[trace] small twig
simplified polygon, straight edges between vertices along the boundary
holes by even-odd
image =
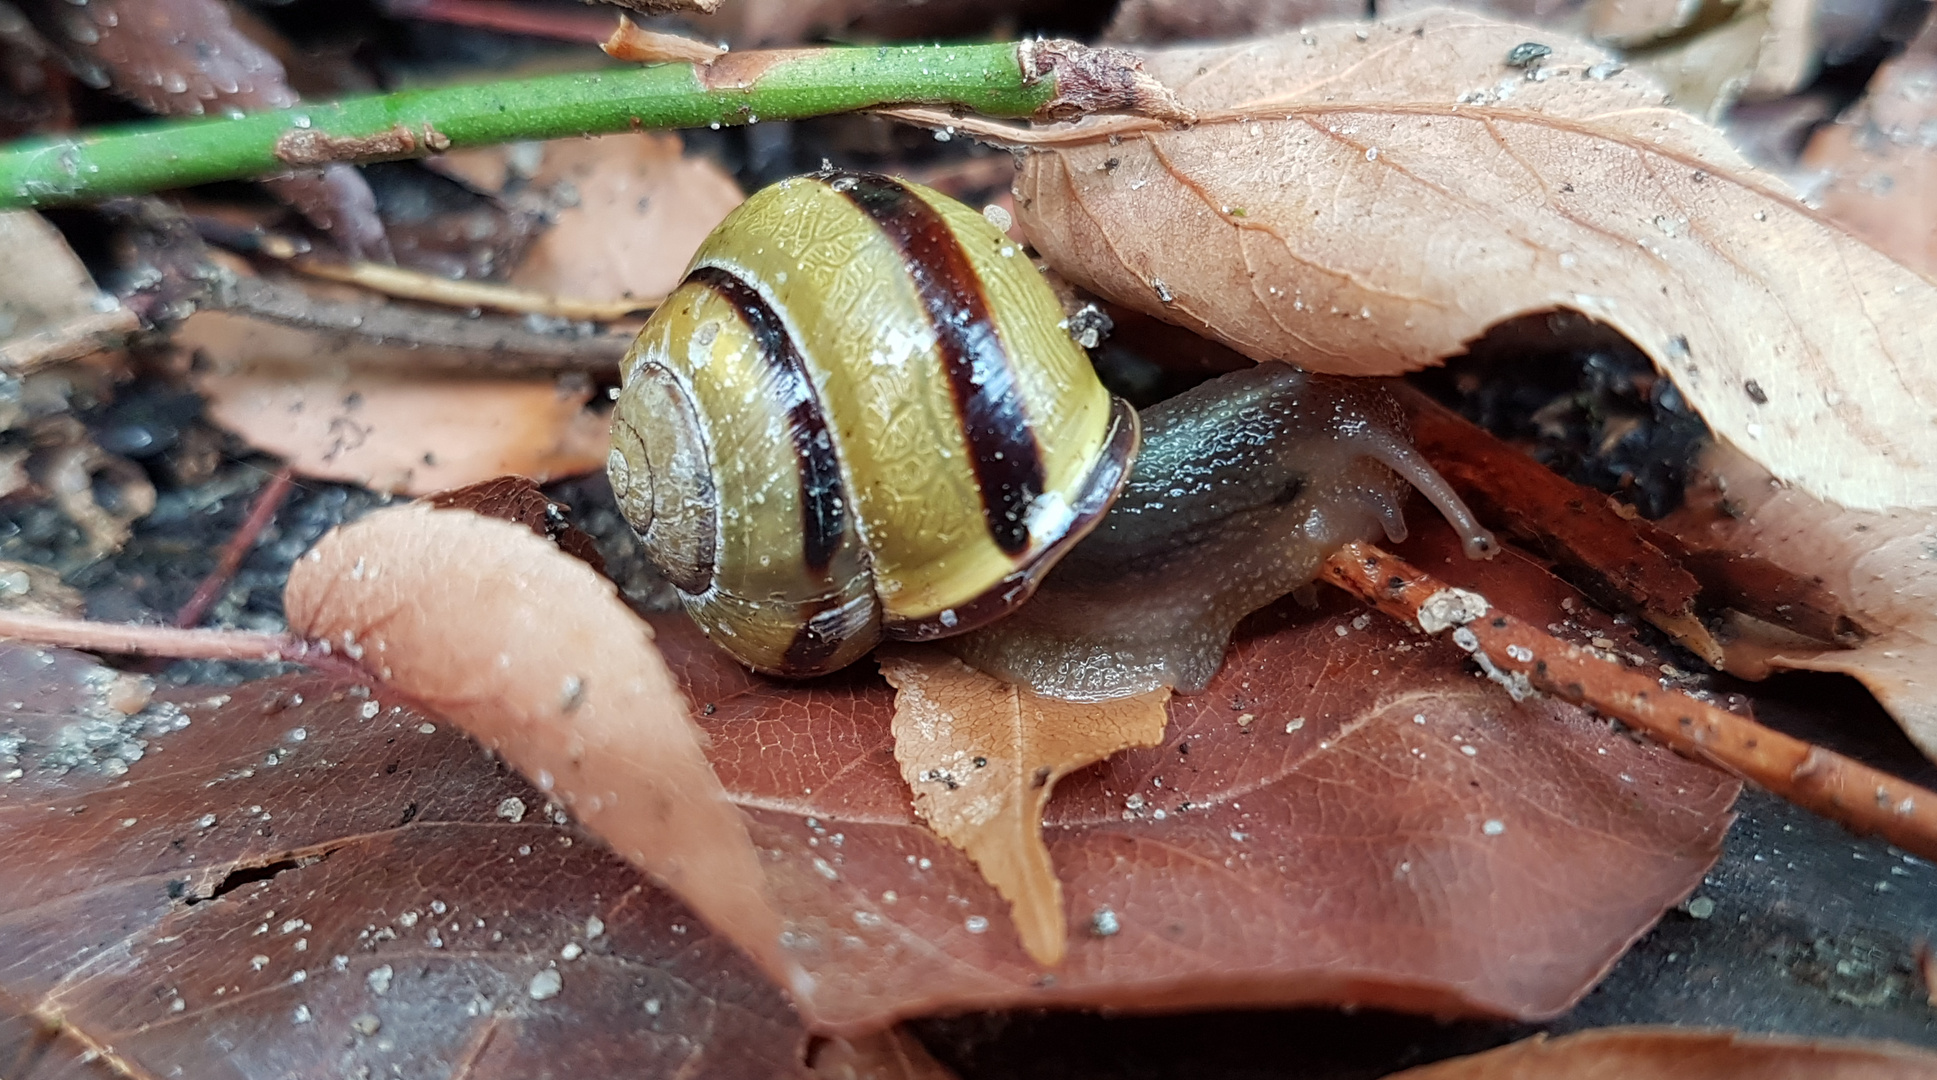
[[[324,648],[293,635],[223,630],[93,622],[81,619],[0,612],[0,639],[18,640],[39,645],[117,654],[185,659],[276,661],[311,664],[330,653]]]
[[[462,308],[481,308],[525,314],[536,314],[578,321],[610,322],[648,313],[664,298],[602,300],[560,296],[485,282],[455,280],[393,265],[362,261],[340,263],[309,259],[292,260],[291,267],[306,275],[357,286],[392,297]]]
[[[225,546],[216,566],[177,613],[174,624],[180,628],[192,628],[200,624],[207,611],[227,587],[263,532],[274,518],[293,486],[293,472],[286,464],[272,475],[259,491],[244,521]]]
[[[523,320],[499,316],[471,318],[459,314],[410,310],[378,301],[356,302],[321,299],[293,285],[256,278],[239,278],[216,289],[202,306],[307,330],[342,335],[366,344],[396,347],[388,350],[367,350],[360,356],[363,365],[374,367],[387,363],[408,365],[410,371],[484,375],[587,371],[600,373],[614,371],[633,339],[631,334],[604,333],[582,336],[534,332]]]
[[[1861,834],[1875,833],[1901,848],[1927,858],[1937,858],[1937,794],[1661,685],[1653,677],[1621,666],[1492,608],[1483,596],[1451,586],[1372,545],[1354,543],[1340,550],[1325,565],[1326,577],[1394,617],[1432,634],[1452,629],[1454,641],[1512,693],[1534,689],[1594,709],[1649,734],[1679,752],[1714,765]]]

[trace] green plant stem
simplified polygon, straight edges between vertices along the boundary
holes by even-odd
[[[242,116],[145,123],[68,138],[25,140],[0,150],[0,210],[42,206],[280,173],[322,160],[373,160],[418,156],[446,149],[518,140],[801,118],[895,103],[957,106],[998,117],[1028,117],[1054,97],[1056,78],[1027,79],[1014,42],[950,47],[837,48],[774,54],[731,54],[710,68],[672,64],[398,92]]]

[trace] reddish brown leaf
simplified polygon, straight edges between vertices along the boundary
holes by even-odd
[[[0,646],[0,681],[7,689],[0,738],[0,843],[9,855],[0,883],[0,1065],[10,1080],[63,1076],[187,1076],[204,1080],[371,1075],[501,1077],[612,1075],[614,1061],[648,1075],[799,1076],[805,1036],[778,993],[732,947],[601,846],[557,823],[551,804],[450,727],[388,694],[312,676],[188,692],[125,717],[101,699],[116,674],[75,655]]]
[[[1544,1035],[1480,1054],[1395,1073],[1391,1080],[1594,1080],[1921,1080],[1937,1075],[1937,1054],[1896,1044],[1741,1035],[1732,1032],[1640,1027],[1593,1030],[1551,1040]]]
[[[1054,1003],[1166,1009],[1242,1003],[1356,1003],[1443,1012],[1543,1016],[1565,1009],[1659,913],[1693,886],[1717,852],[1737,784],[1718,774],[1616,734],[1572,708],[1537,701],[1518,706],[1470,672],[1453,646],[1422,641],[1328,593],[1319,614],[1281,608],[1257,619],[1205,694],[1172,699],[1169,736],[1161,748],[1129,751],[1064,781],[1046,813],[1045,835],[1070,908],[1070,954],[1052,981],[1042,977],[1001,915],[1004,904],[963,855],[940,843],[914,819],[892,755],[890,692],[873,676],[855,671],[799,685],[748,675],[681,620],[660,623],[659,646],[702,713],[715,770],[749,819],[815,991],[799,1003],[819,1023],[857,1029],[936,1010]],[[1519,557],[1471,564],[1445,530],[1431,525],[1409,551],[1415,559],[1540,621],[1581,623],[1559,605],[1573,594]],[[1582,632],[1629,637],[1603,621]]]
[[[1063,894],[1042,837],[1042,814],[1060,778],[1130,747],[1150,747],[1162,742],[1167,716],[1168,688],[1104,702],[1077,703],[1045,698],[982,673],[940,650],[909,647],[879,655],[881,672],[896,691],[893,722],[894,751],[903,778],[913,792],[915,810],[933,831],[968,854],[982,875],[1010,904],[1017,933],[1032,960],[1049,967],[1061,963],[1067,947]]]
[[[1258,620],[1206,694],[1173,700],[1165,746],[1127,752],[1067,780],[1046,813],[1045,838],[1070,906],[1068,959],[1050,979],[1027,956],[998,896],[966,858],[917,823],[892,754],[892,694],[875,675],[855,670],[805,684],[768,681],[737,667],[682,618],[661,624],[658,644],[699,712],[714,773],[687,764],[674,725],[588,721],[544,689],[633,648],[641,629],[611,614],[610,586],[566,585],[586,569],[517,526],[421,508],[371,516],[325,540],[332,571],[291,578],[291,624],[334,634],[354,627],[367,663],[403,678],[557,789],[621,851],[664,872],[710,921],[782,978],[810,1025],[850,1036],[935,1010],[1032,1004],[1165,1008],[1244,1003],[1353,1003],[1443,1012],[1545,1017],[1566,1008],[1715,859],[1736,782],[1625,737],[1574,709],[1542,701],[1517,705],[1469,671],[1453,646],[1420,640],[1333,594],[1320,614],[1280,610]],[[1521,558],[1469,563],[1443,526],[1430,525],[1410,557],[1532,619],[1632,641],[1615,625],[1561,608],[1573,594]],[[664,791],[675,772],[694,781],[685,822],[714,822],[705,792],[716,775],[742,811],[766,881],[736,887],[733,829],[685,829],[638,790]],[[492,539],[423,528],[445,518],[491,527]],[[314,622],[308,613],[363,607],[363,616]],[[696,859],[716,859],[726,871],[698,874]],[[762,891],[782,919],[777,941]]]

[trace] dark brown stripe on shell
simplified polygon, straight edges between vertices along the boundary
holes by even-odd
[[[756,289],[729,271],[715,266],[700,266],[687,277],[715,290],[734,307],[754,337],[773,377],[772,386],[777,401],[786,411],[800,473],[804,559],[810,571],[825,573],[843,540],[845,499],[841,474],[824,415],[802,358],[782,320]]]
[[[975,469],[989,531],[996,545],[1012,556],[1023,554],[1030,545],[1027,516],[1032,505],[1045,489],[1041,450],[1029,425],[1021,389],[995,325],[979,277],[944,219],[929,205],[898,181],[875,174],[830,174],[821,178],[867,214],[897,247],[937,334],[938,348]]]
[[[980,594],[948,610],[946,620],[940,614],[901,621],[883,620],[882,635],[893,640],[928,640],[966,633],[995,621],[1029,598],[1064,556],[1100,524],[1127,481],[1141,441],[1140,421],[1134,410],[1120,398],[1111,397],[1112,417],[1103,452],[1071,505],[1075,516],[1070,529],[1062,538],[1045,548],[1040,558],[1019,567]]]

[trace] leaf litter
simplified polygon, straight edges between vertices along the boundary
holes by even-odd
[[[684,730],[686,706],[663,687],[628,713],[589,695],[655,668],[645,628],[583,567],[525,529],[452,511],[383,511],[338,531],[293,575],[287,604],[294,627],[358,647],[363,665],[454,718],[554,792],[591,829],[662,879],[787,987],[811,1027],[850,1035],[934,1011],[1050,1004],[1172,1009],[1227,1004],[1354,1004],[1459,1014],[1541,1017],[1566,1009],[1716,858],[1736,782],[1630,739],[1564,704],[1510,701],[1468,672],[1463,655],[1331,595],[1317,614],[1279,610],[1259,620],[1206,694],[1172,700],[1164,745],[1126,751],[1064,780],[1044,814],[1044,839],[1067,903],[1068,954],[1051,972],[1031,959],[997,889],[915,816],[894,750],[893,693],[879,677],[853,670],[802,685],[767,680],[742,670],[682,619],[659,622],[653,636],[705,739]],[[1538,617],[1564,621],[1565,587],[1519,558],[1461,567]],[[1427,528],[1431,565],[1456,557],[1456,541]],[[578,676],[579,700],[561,692],[565,673]],[[670,807],[647,791],[684,792]],[[701,875],[701,858],[728,869]]]
[[[1841,505],[1872,509],[1937,503],[1937,437],[1926,420],[1937,395],[1937,347],[1920,313],[1937,309],[1937,285],[1823,220],[1745,162],[1717,131],[1667,106],[1660,91],[1598,50],[1555,36],[1535,63],[1508,65],[1528,29],[1446,10],[1374,25],[1336,24],[1231,47],[1152,52],[1147,65],[1201,120],[1188,130],[1101,118],[1035,136],[988,124],[975,133],[1031,144],[1018,184],[1018,217],[1047,261],[1072,280],[1116,302],[1201,332],[1248,354],[1341,374],[1395,374],[1436,364],[1493,324],[1528,313],[1573,309],[1613,327],[1647,353],[1721,439],[1753,457],[1784,481]]]
[[[522,1077],[557,1072],[599,1075],[616,1059],[657,1075],[687,1069],[724,1077],[801,1076],[807,1036],[783,998],[735,948],[612,853],[567,825],[564,811],[445,722],[382,688],[311,675],[167,692],[144,704],[112,699],[106,689],[125,677],[76,654],[0,644],[9,719],[0,822],[11,867],[0,883],[0,1030],[31,1032],[8,1076],[77,1075],[103,1060],[116,1075],[245,1078],[328,1075]]]
[[[1086,931],[1091,938],[1102,939],[1113,938],[1124,932],[1127,923],[1123,914],[1116,909],[1108,906],[1095,908],[1086,921],[1079,912],[1072,926],[1079,934]],[[534,1000],[549,1000],[564,984],[563,978],[549,978],[542,972],[529,983],[529,996]],[[1490,818],[1483,822],[1481,831],[1485,835],[1497,837],[1506,835],[1509,831],[1508,823],[1504,819]],[[1247,711],[1238,715],[1251,720],[1250,724],[1240,723],[1240,728],[1249,728],[1257,722],[1257,713]],[[353,1019],[351,1026],[354,1031],[362,1032],[366,1017],[360,1016]],[[990,932],[989,920],[985,919],[979,931],[972,926],[968,927],[971,933],[986,934]],[[1127,815],[1138,812],[1130,808],[1126,798],[1124,811]],[[1349,636],[1352,631],[1341,629],[1341,637]],[[1307,718],[1299,717],[1294,721],[1288,721],[1287,726]],[[838,847],[842,842],[837,839],[829,841]],[[815,819],[809,818],[808,822],[810,830]],[[502,808],[505,804],[500,802],[500,816],[503,817]],[[820,875],[820,869],[817,865],[813,870]],[[1235,830],[1232,835],[1234,840],[1237,834]],[[834,833],[837,838],[843,834]],[[1300,731],[1305,726],[1301,722]],[[1160,810],[1158,820],[1162,820]],[[1361,629],[1354,625],[1354,630]],[[1472,756],[1477,756],[1477,749]]]
[[[298,325],[281,312],[220,310],[196,312],[174,334],[175,345],[198,360],[193,382],[209,401],[210,416],[254,446],[287,459],[302,475],[357,483],[379,490],[418,496],[514,473],[543,481],[594,471],[604,463],[608,445],[607,414],[592,405],[593,386],[585,378],[464,373],[461,361],[438,373],[426,353],[455,352],[467,357],[491,344],[456,337],[440,350],[436,341],[388,342],[367,331],[360,320],[348,328]],[[698,243],[742,197],[732,179],[706,159],[684,156],[678,135],[654,133],[589,140],[566,140],[450,155],[441,167],[493,191],[518,187],[528,205],[552,222],[510,274],[510,285],[545,296],[653,302],[671,289]],[[594,339],[593,327],[532,315],[520,325],[565,337]],[[304,296],[333,299],[332,286],[292,281],[280,286]]]

